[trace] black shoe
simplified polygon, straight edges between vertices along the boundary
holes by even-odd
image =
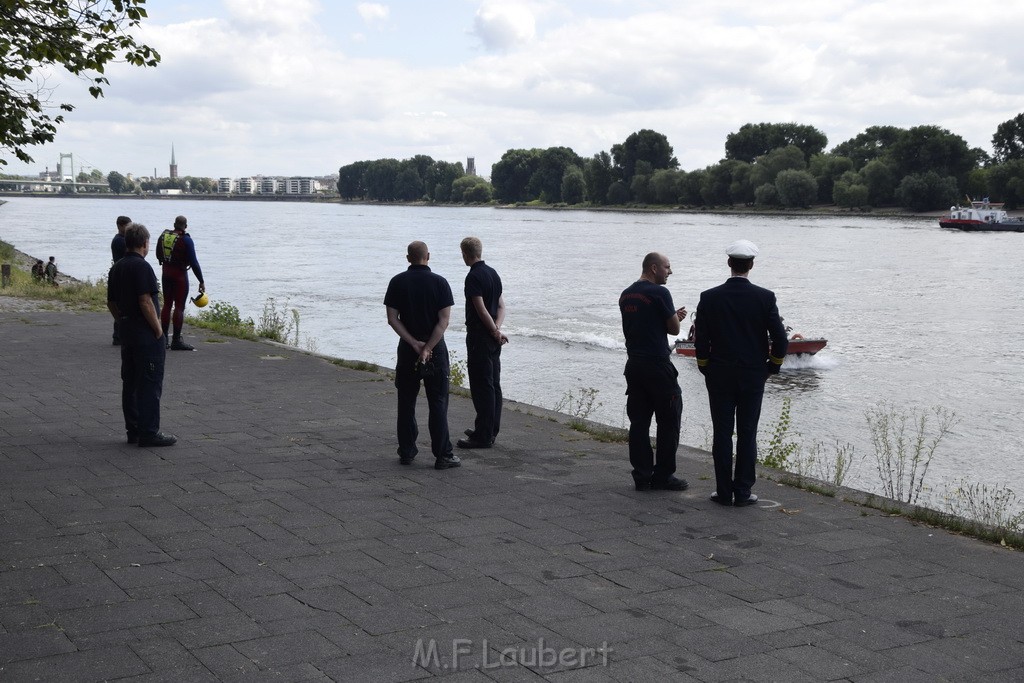
[[[457,441],[457,447],[465,449],[484,449],[491,448],[492,444],[491,442],[485,442],[470,438],[465,439],[461,439]]]
[[[738,498],[734,501],[734,506],[739,507],[755,505],[758,501],[758,496],[754,494],[751,494],[747,497],[742,499]]]
[[[635,481],[635,491],[648,491],[652,489],[652,486],[650,482],[645,482]]]
[[[175,436],[167,434],[158,431],[156,434],[149,436],[138,436],[138,443],[140,447],[162,447],[174,445],[177,440]]]
[[[466,429],[465,431],[464,429],[464,434],[468,437],[473,438],[475,433],[473,429]]]
[[[671,475],[668,479],[661,481],[652,481],[650,485],[652,489],[658,490],[681,491],[687,490],[689,486],[688,482],[684,479],[679,478]]]
[[[398,462],[402,465],[410,465],[413,463],[415,456],[410,456],[408,457],[400,457]]]
[[[710,495],[710,500],[715,503],[725,506],[732,506],[732,499],[731,495],[728,497],[720,497],[718,493],[715,492]]]
[[[436,459],[434,467],[437,470],[442,470],[461,466],[461,460],[456,455],[450,455],[445,457]]]
[[[175,337],[171,343],[169,348],[172,350],[189,351],[193,351],[194,347],[190,344],[186,343],[179,337]]]
[[[139,437],[137,433],[133,432],[126,432],[126,444],[137,444]]]

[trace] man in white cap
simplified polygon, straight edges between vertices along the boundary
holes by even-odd
[[[737,240],[726,249],[731,276],[724,284],[702,292],[696,313],[695,346],[698,368],[705,378],[713,427],[713,455],[717,489],[711,496],[711,501],[724,505],[747,506],[757,502],[757,496],[750,492],[755,481],[756,437],[764,388],[768,375],[779,373],[788,345],[787,336],[778,311],[775,293],[750,282],[747,278],[759,249],[749,240]],[[733,470],[732,436],[734,429],[737,436],[735,466]]]

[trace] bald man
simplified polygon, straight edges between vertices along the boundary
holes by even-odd
[[[450,285],[443,277],[432,272],[428,265],[430,255],[426,243],[414,240],[407,248],[408,269],[391,278],[384,301],[388,323],[399,337],[395,381],[398,397],[397,428],[399,461],[403,465],[411,465],[418,452],[416,440],[419,433],[414,408],[422,381],[428,404],[428,425],[436,469],[441,470],[460,466],[461,461],[453,452],[447,419],[450,372],[449,356],[444,338],[454,302]]]
[[[636,491],[645,491],[654,489],[680,491],[688,489],[686,480],[674,476],[682,412],[681,390],[677,381],[678,373],[671,360],[668,335],[679,335],[681,321],[687,316],[685,307],[675,309],[669,290],[664,286],[672,272],[668,256],[652,251],[643,260],[641,277],[621,293],[619,303],[627,354],[627,360],[624,373],[627,386],[627,415],[630,421],[629,436],[629,454]],[[652,449],[649,434],[652,417],[657,419],[656,450]]]

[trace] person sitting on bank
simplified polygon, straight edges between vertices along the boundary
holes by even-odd
[[[42,260],[37,260],[33,265],[31,269],[31,273],[34,281],[41,282],[45,280],[45,271],[44,264]]]

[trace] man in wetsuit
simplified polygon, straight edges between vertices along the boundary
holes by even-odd
[[[166,351],[157,311],[159,304],[159,294],[155,273],[145,259],[149,249],[149,231],[141,224],[132,224],[125,230],[126,255],[111,268],[108,284],[107,303],[109,310],[120,321],[121,347],[122,407],[128,444],[153,447],[172,446],[176,441],[176,437],[160,432],[160,403]]]
[[[175,220],[173,230],[166,230],[161,234],[158,246],[158,259],[162,265],[162,283],[164,299],[161,315],[161,324],[166,339],[172,320],[172,305],[173,307],[173,338],[169,344],[169,349],[191,351],[195,348],[184,342],[181,335],[184,318],[184,309],[189,290],[188,270],[191,268],[198,280],[198,289],[200,293],[205,292],[205,284],[201,268],[196,256],[193,239],[186,232],[188,226],[186,217],[178,216]]]
[[[664,285],[672,271],[669,258],[653,251],[646,255],[642,263],[642,277],[622,292],[619,302],[627,353],[627,360],[624,372],[627,388],[626,412],[629,419],[629,455],[635,487],[637,491],[658,490],[682,491],[688,488],[686,480],[674,476],[682,412],[681,390],[677,381],[678,373],[671,359],[667,336],[680,334],[680,321],[686,317],[686,307],[675,309],[670,292]],[[657,419],[656,450],[652,449],[649,432],[652,416]]]
[[[126,216],[119,216],[116,221],[117,232],[113,238],[110,245],[112,257],[112,266],[126,254],[126,247],[124,235],[125,230],[132,222],[130,218]],[[116,346],[121,345],[118,328],[118,320],[115,315],[113,326],[112,344]]]
[[[395,381],[398,403],[397,419],[398,453],[401,465],[411,465],[417,453],[418,428],[415,415],[415,406],[421,380],[424,386],[429,410],[428,423],[436,470],[460,467],[461,460],[453,454],[447,418],[449,396],[450,360],[444,338],[454,301],[449,283],[441,276],[432,272],[428,266],[429,252],[426,243],[415,241],[407,246],[408,269],[393,277],[389,283],[384,301],[388,323],[399,336]]]

